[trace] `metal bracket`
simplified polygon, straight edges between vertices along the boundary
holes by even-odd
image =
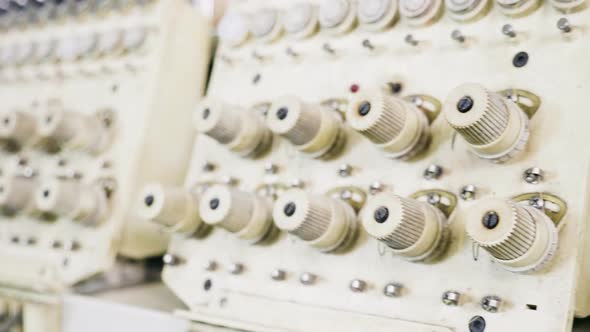
[[[530,206],[537,208],[549,217],[558,229],[561,225],[561,223],[568,209],[566,202],[562,199],[554,194],[543,192],[534,192],[532,193],[524,193],[511,198],[512,200],[518,203],[526,202]]]
[[[411,103],[424,113],[428,120],[430,124],[437,118],[441,111],[442,105],[440,101],[432,96],[428,95],[418,94],[413,95],[409,95],[403,98],[406,101]]]
[[[458,200],[456,195],[451,192],[443,190],[437,189],[430,189],[428,190],[422,190],[410,195],[410,199],[411,198],[427,203],[437,208],[448,218],[452,214],[455,209],[457,205]]]
[[[512,101],[518,105],[525,113],[530,119],[535,115],[541,105],[541,101],[540,97],[533,93],[525,90],[517,89],[507,89],[497,92],[501,95]]]
[[[367,194],[361,188],[353,186],[344,186],[338,187],[332,189],[327,192],[327,195],[333,198],[339,199],[347,203],[357,212],[363,207],[366,201]]]

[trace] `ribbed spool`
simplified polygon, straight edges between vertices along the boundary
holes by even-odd
[[[322,236],[327,230],[330,223],[331,217],[330,204],[321,204],[329,202],[322,202],[308,200],[308,203],[305,216],[299,227],[289,232],[306,241],[312,241]]]
[[[514,226],[511,232],[502,240],[495,244],[491,244],[479,243],[479,245],[491,254],[491,255],[500,260],[511,260],[523,256],[533,245],[536,235],[536,225],[531,215],[523,207],[517,206],[515,202],[510,202],[513,213],[513,222]]]
[[[206,134],[223,144],[227,144],[235,139],[239,132],[241,124],[238,114],[237,114],[225,109],[219,109],[222,113],[214,127],[207,131]]]
[[[303,104],[301,106],[301,112],[298,116],[297,121],[291,129],[283,134],[283,136],[296,145],[302,145],[307,143],[315,137],[319,130],[321,123],[321,117],[320,110],[315,108],[311,108],[307,105]]]
[[[425,225],[425,217],[419,202],[409,199],[399,197],[401,209],[401,213],[397,227],[390,234],[377,239],[387,244],[387,245],[393,249],[398,250],[403,250],[408,248],[415,244],[420,238],[423,232]]]
[[[226,216],[219,225],[221,227],[232,233],[237,233],[246,227],[253,213],[254,205],[254,201],[251,194],[237,190],[231,190],[231,206]]]
[[[485,145],[493,142],[499,138],[503,133],[508,125],[510,114],[501,96],[486,90],[485,110],[481,115],[479,119],[470,125],[465,127],[460,127],[452,125],[468,142],[474,145]],[[479,100],[475,100],[475,103],[482,102]]]
[[[369,112],[377,112],[378,116],[368,128],[358,131],[376,144],[383,144],[391,141],[397,137],[403,129],[405,122],[407,109],[403,101],[390,97],[384,96],[377,102],[371,102],[371,107],[376,107],[380,106],[381,110],[372,110]]]

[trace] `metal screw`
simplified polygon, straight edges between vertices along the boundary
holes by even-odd
[[[383,294],[388,297],[397,297],[401,296],[401,293],[403,289],[403,285],[395,283],[388,283],[390,284],[386,284],[383,290]]]
[[[244,271],[244,267],[243,264],[239,263],[232,263],[229,268],[229,272],[232,274],[236,275],[240,274]]]
[[[202,168],[203,171],[206,172],[211,172],[215,170],[215,164],[212,163],[207,161],[208,162],[205,162]]]
[[[180,257],[179,256],[172,254],[168,253],[163,256],[163,261],[165,265],[175,266],[181,264],[185,261]]]
[[[457,30],[453,30],[451,34],[451,38],[456,41],[460,43],[464,43],[466,39],[464,35],[462,34],[460,30],[456,29]]]
[[[507,24],[503,25],[501,30],[503,34],[511,38],[517,37],[516,36],[516,32],[514,28],[511,24]]]
[[[382,183],[378,181],[375,181],[371,183],[369,187],[369,193],[372,195],[374,195],[382,191],[383,191],[383,187],[384,187]]]
[[[322,49],[326,52],[330,54],[334,54],[335,52],[335,51],[331,46],[329,43],[325,43],[322,45]]]
[[[436,193],[429,193],[427,196],[427,202],[431,205],[436,205],[440,203],[441,202],[441,198],[440,194]]]
[[[440,178],[440,177],[443,173],[443,169],[442,167],[438,165],[432,164],[426,168],[423,174],[423,177],[427,180],[434,180]]]
[[[289,186],[293,188],[302,188],[304,187],[304,183],[303,180],[299,179],[294,179],[290,181]]]
[[[568,19],[564,17],[561,17],[557,22],[557,28],[562,31],[562,32],[567,33],[571,32],[572,28],[570,23]]]
[[[419,43],[414,37],[412,34],[407,34],[405,38],[405,42],[412,46],[417,46]]]
[[[502,303],[502,299],[497,296],[493,295],[489,295],[491,296],[485,296],[481,301],[481,307],[485,310],[489,312],[494,313],[498,312]]]
[[[462,187],[460,194],[461,199],[468,201],[475,199],[476,197],[477,188],[473,185],[469,184]]]
[[[484,332],[486,327],[486,322],[484,318],[480,316],[475,316],[470,319],[468,326],[470,332]]]
[[[459,303],[461,295],[459,292],[455,291],[447,291],[445,292],[444,292],[442,297],[442,301],[445,305],[452,306],[457,306]]]
[[[362,42],[362,46],[370,50],[374,50],[374,46],[369,39],[364,39]]]
[[[305,272],[306,273],[302,273],[300,277],[300,282],[304,285],[311,285],[315,283],[317,279],[317,276],[311,273]]]
[[[534,196],[536,197],[532,197],[529,201],[529,205],[535,208],[540,210],[544,209],[545,205],[545,201],[540,197],[538,196]]]
[[[544,171],[541,169],[537,167],[533,167],[526,170],[525,171],[523,175],[523,178],[527,183],[532,184],[537,184],[541,182],[543,180],[544,176]]]
[[[271,278],[276,281],[282,281],[286,279],[286,273],[284,270],[278,269],[274,269],[271,274]]]
[[[349,287],[351,291],[356,292],[363,292],[365,291],[367,287],[367,283],[363,280],[359,279],[355,279],[351,281]]]
[[[205,268],[206,271],[213,271],[217,269],[217,262],[211,260],[206,263]]]
[[[346,201],[352,199],[353,195],[353,194],[351,190],[345,189],[346,190],[342,190],[339,194],[339,198],[342,200]]]
[[[347,177],[351,175],[353,168],[350,164],[344,164],[339,167],[338,174],[342,177]]]
[[[264,170],[266,174],[276,174],[278,171],[278,166],[274,164],[270,163],[266,163],[264,167]]]

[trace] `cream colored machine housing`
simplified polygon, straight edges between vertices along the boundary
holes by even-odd
[[[18,61],[8,56],[4,57],[0,72],[0,94],[2,115],[18,111],[37,122],[45,137],[50,137],[61,149],[56,152],[45,152],[37,129],[30,130],[32,141],[16,152],[2,151],[2,178],[9,184],[15,174],[27,175],[26,185],[16,183],[14,195],[1,198],[19,210],[0,219],[0,285],[44,292],[59,291],[111,267],[117,254],[132,258],[142,258],[161,254],[167,246],[169,236],[154,226],[141,222],[137,216],[133,199],[145,182],[157,180],[166,185],[177,185],[182,182],[193,140],[192,111],[204,91],[210,48],[210,29],[208,20],[185,0],[161,0],[132,5],[125,10],[86,14],[80,17],[68,17],[42,25],[4,31],[0,35],[0,50],[8,55],[14,47],[31,47],[33,52]],[[97,117],[108,124],[109,140],[98,142],[91,129],[75,119]],[[47,53],[41,54],[45,42],[54,46]]]
[[[559,30],[556,23],[564,14],[545,1],[540,8],[518,19],[505,16],[497,4],[487,3],[466,23],[458,23],[446,12],[429,22],[419,27],[402,14],[395,25],[379,33],[360,24],[350,30],[344,13],[342,29],[331,27],[303,39],[286,32],[273,44],[253,37],[237,47],[220,42],[208,92],[210,97],[246,108],[271,102],[287,93],[311,103],[345,102],[354,90],[359,93],[402,86],[398,96],[429,95],[443,102],[455,88],[465,83],[477,83],[494,92],[512,88],[527,90],[539,96],[542,104],[529,123],[530,135],[526,149],[518,156],[500,165],[477,156],[464,139],[450,127],[442,113],[430,125],[432,140],[427,150],[409,161],[393,160],[371,142],[346,125],[347,144],[341,155],[328,161],[309,158],[284,139],[276,136],[271,153],[257,161],[238,157],[204,136],[197,139],[186,189],[207,181],[223,181],[233,177],[242,191],[255,191],[262,183],[303,184],[307,193],[324,194],[335,187],[356,186],[366,192],[384,190],[406,198],[421,190],[445,190],[459,198],[455,211],[448,219],[450,236],[447,252],[434,263],[413,262],[393,254],[362,230],[354,246],[344,254],[324,253],[284,233],[277,241],[265,246],[252,245],[218,229],[203,239],[175,236],[168,251],[184,262],[166,267],[163,276],[169,287],[191,308],[180,314],[191,320],[253,331],[467,331],[470,320],[479,315],[486,320],[486,331],[571,331],[572,316],[587,316],[590,312],[588,286],[587,227],[590,160],[583,145],[589,138],[584,126],[590,119],[585,98],[590,87],[588,62],[590,10],[566,14],[572,31]],[[551,193],[563,199],[568,207],[559,232],[559,244],[551,264],[541,271],[525,274],[508,271],[484,249],[476,250],[466,232],[466,210],[490,197],[506,201],[524,193]],[[292,6],[292,0],[261,1],[237,2],[231,10],[248,14],[267,7],[282,9]],[[525,181],[522,174],[533,166],[545,171],[541,181]],[[428,170],[431,165],[441,166],[441,175]],[[518,52],[528,53],[528,63],[522,67],[525,57]],[[484,15],[487,5],[493,8]]]

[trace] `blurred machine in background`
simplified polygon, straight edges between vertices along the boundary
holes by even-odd
[[[191,321],[254,331],[571,331],[573,317],[589,315],[587,236],[589,158],[582,145],[590,138],[582,125],[590,120],[584,96],[590,88],[587,77],[588,31],[589,14],[585,1],[491,0],[397,0],[257,1],[232,2],[218,29],[220,38],[206,99],[193,112],[198,133],[189,173],[183,188],[156,184],[146,187],[140,198],[140,214],[175,234],[165,259],[164,281],[190,309],[178,313]]]
[[[186,1],[176,0],[155,1],[9,1],[0,10],[0,97],[2,104],[0,115],[1,164],[0,201],[2,216],[0,229],[0,295],[22,307],[25,331],[59,332],[59,295],[70,287],[95,275],[112,269],[117,255],[132,259],[142,259],[163,254],[168,242],[168,234],[137,218],[134,198],[145,181],[157,181],[171,185],[182,184],[194,136],[192,127],[185,125],[192,120],[192,109],[204,92],[210,56],[210,22]]]

